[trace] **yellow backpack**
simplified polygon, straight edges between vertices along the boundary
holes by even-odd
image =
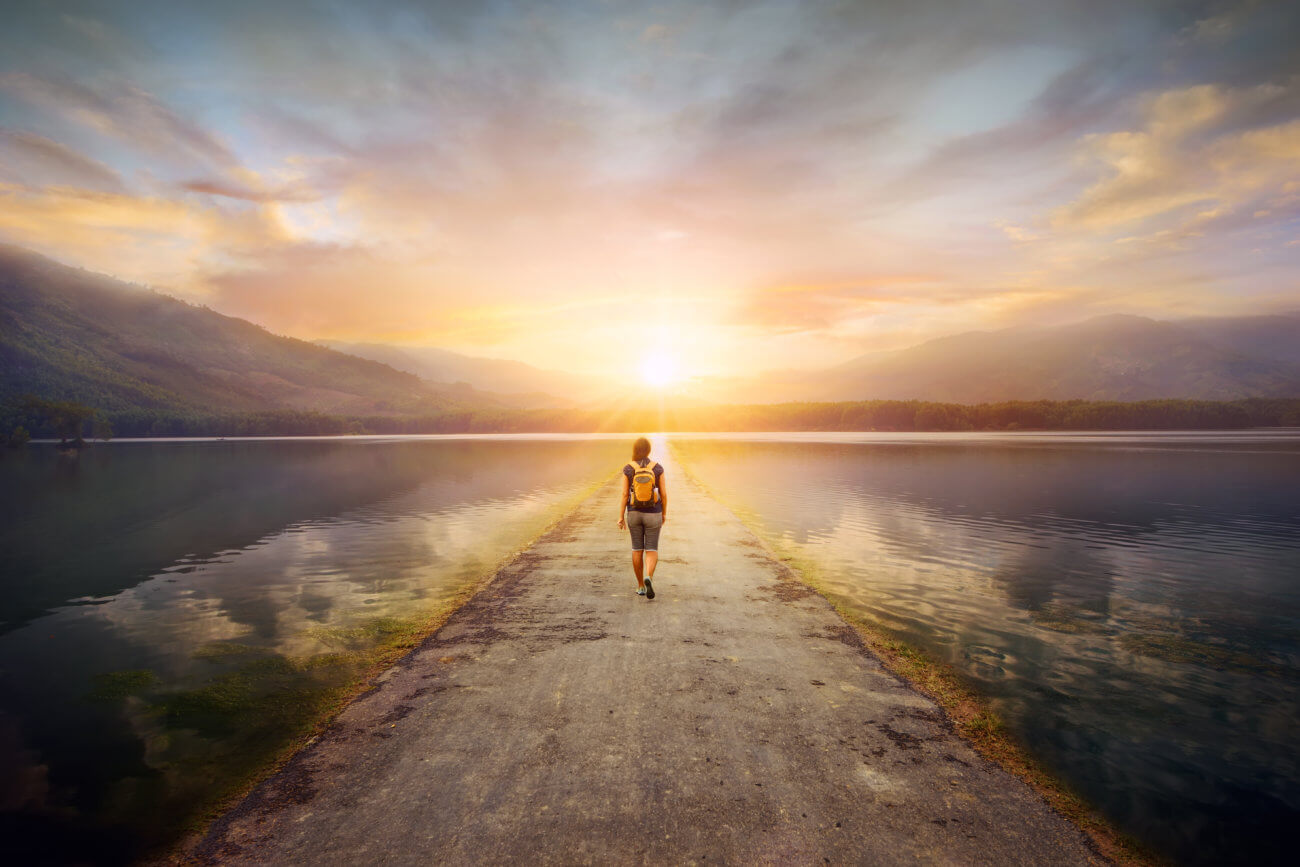
[[[631,467],[633,472],[629,489],[629,506],[634,507],[652,507],[657,503],[659,496],[656,483],[654,469],[655,463],[652,461],[644,467],[639,466],[634,462],[630,462],[627,466]]]

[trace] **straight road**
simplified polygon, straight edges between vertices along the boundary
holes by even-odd
[[[939,707],[884,670],[827,602],[790,577],[733,514],[669,467],[672,500],[652,602],[635,595],[626,534],[615,529],[616,478],[523,553],[416,651],[380,678],[376,688],[349,706],[326,733],[216,823],[192,854],[200,861],[235,864],[756,863],[1102,864],[1083,834],[1019,780],[979,757],[951,728]]]

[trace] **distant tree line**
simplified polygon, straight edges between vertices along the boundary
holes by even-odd
[[[971,405],[917,401],[875,401],[757,405],[638,407],[611,410],[563,409],[451,411],[421,416],[337,416],[305,411],[280,410],[242,413],[207,413],[186,410],[132,409],[105,413],[77,404],[28,397],[0,409],[0,435],[12,439],[57,437],[69,444],[86,437],[297,436],[307,435],[642,431],[901,431],[1205,430],[1300,425],[1300,399],[1250,399],[1228,402],[1188,400],[1108,401],[1012,401]]]

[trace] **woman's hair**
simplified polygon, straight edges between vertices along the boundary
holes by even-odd
[[[649,456],[651,448],[650,443],[646,437],[640,437],[633,443],[632,454],[633,460],[638,461]]]

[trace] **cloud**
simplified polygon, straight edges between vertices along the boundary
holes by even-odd
[[[211,179],[199,179],[183,182],[178,186],[185,191],[257,203],[288,202],[310,202],[319,200],[321,195],[301,182],[272,186],[265,185],[253,173],[243,172],[244,181],[217,178]]]
[[[1014,241],[1024,243],[1032,242],[1040,239],[1042,235],[1023,226],[1019,226],[1003,220],[998,220],[993,223],[999,229],[1009,238]]]
[[[1172,223],[1206,220],[1206,212],[1218,217],[1228,212],[1259,210],[1263,199],[1278,192],[1300,169],[1300,120],[1286,120],[1241,130],[1242,120],[1258,121],[1260,107],[1287,102],[1300,92],[1300,79],[1284,85],[1263,85],[1247,89],[1231,89],[1211,84],[1162,92],[1148,99],[1141,128],[1087,137],[1085,144],[1088,155],[1106,173],[1076,200],[1056,210],[1051,219],[1055,228],[1107,232],[1154,225],[1157,231],[1169,229]]]
[[[548,5],[545,14],[513,4],[375,2],[365,7],[230,0],[221,4],[114,5],[92,20],[33,3],[0,39],[0,123],[17,132],[0,137],[2,235],[84,263],[203,296],[214,306],[295,335],[492,341],[500,353],[555,366],[556,357],[602,358],[618,351],[625,311],[647,303],[708,308],[708,316],[685,314],[697,344],[718,347],[719,364],[774,335],[798,358],[828,358],[887,332],[916,337],[1018,317],[1049,316],[1172,299],[1194,306],[1227,297],[1294,260],[1294,209],[1277,183],[1295,170],[1293,121],[1300,116],[1299,62],[1290,42],[1299,14],[1276,2],[1198,6],[1120,2],[845,3],[840,0],[630,4],[578,0]]]
[[[102,21],[92,18],[64,13],[60,17],[65,25],[85,39],[93,43],[114,43],[119,41],[118,35]]]
[[[641,42],[653,42],[665,39],[669,34],[669,28],[662,24],[649,24],[642,30],[640,38]]]
[[[278,332],[338,339],[380,336],[388,340],[438,339],[478,319],[494,318],[484,313],[494,308],[481,297],[455,286],[440,285],[428,264],[402,260],[374,247],[301,242],[270,245],[243,258],[237,266],[212,268],[204,275],[203,284],[211,291],[211,304],[226,312],[256,321]]]
[[[772,332],[824,332],[834,330],[840,323],[864,318],[891,307],[953,304],[971,300],[976,293],[954,285],[945,277],[933,272],[883,274],[864,282],[831,282],[788,284],[769,287],[750,293],[735,313],[733,323]]]
[[[151,94],[130,83],[102,81],[86,84],[59,77],[39,77],[22,71],[0,76],[0,88],[47,112],[58,115],[96,132],[131,144],[152,155],[172,161],[185,158],[210,166],[229,167],[239,163],[233,153],[216,136],[172,110]]]
[[[239,256],[289,241],[286,231],[271,210],[260,208],[230,209],[158,197],[57,186],[35,187],[0,182],[0,234],[11,241],[98,270],[184,294],[201,294],[203,286],[194,279],[197,266],[214,256]]]
[[[901,202],[913,203],[923,199],[950,195],[955,190],[971,188],[988,183],[1005,183],[1009,170],[1017,180],[1062,164],[1064,155],[1089,131],[1110,122],[1122,109],[1127,83],[1115,75],[1114,65],[1109,57],[1087,57],[1043,82],[1042,89],[1030,102],[1022,114],[1004,125],[947,139],[898,172],[885,178],[873,192],[873,198],[886,211]],[[1017,184],[1012,186],[1022,195],[1035,195]]]
[[[1191,42],[1208,43],[1221,43],[1227,40],[1234,28],[1234,16],[1229,13],[1225,13],[1197,20],[1192,24],[1187,26],[1180,34],[1180,38]]]
[[[0,167],[12,167],[15,181],[22,179],[29,181],[39,178],[47,183],[70,185],[111,192],[123,192],[124,186],[121,176],[110,167],[51,139],[29,132],[0,127]]]

